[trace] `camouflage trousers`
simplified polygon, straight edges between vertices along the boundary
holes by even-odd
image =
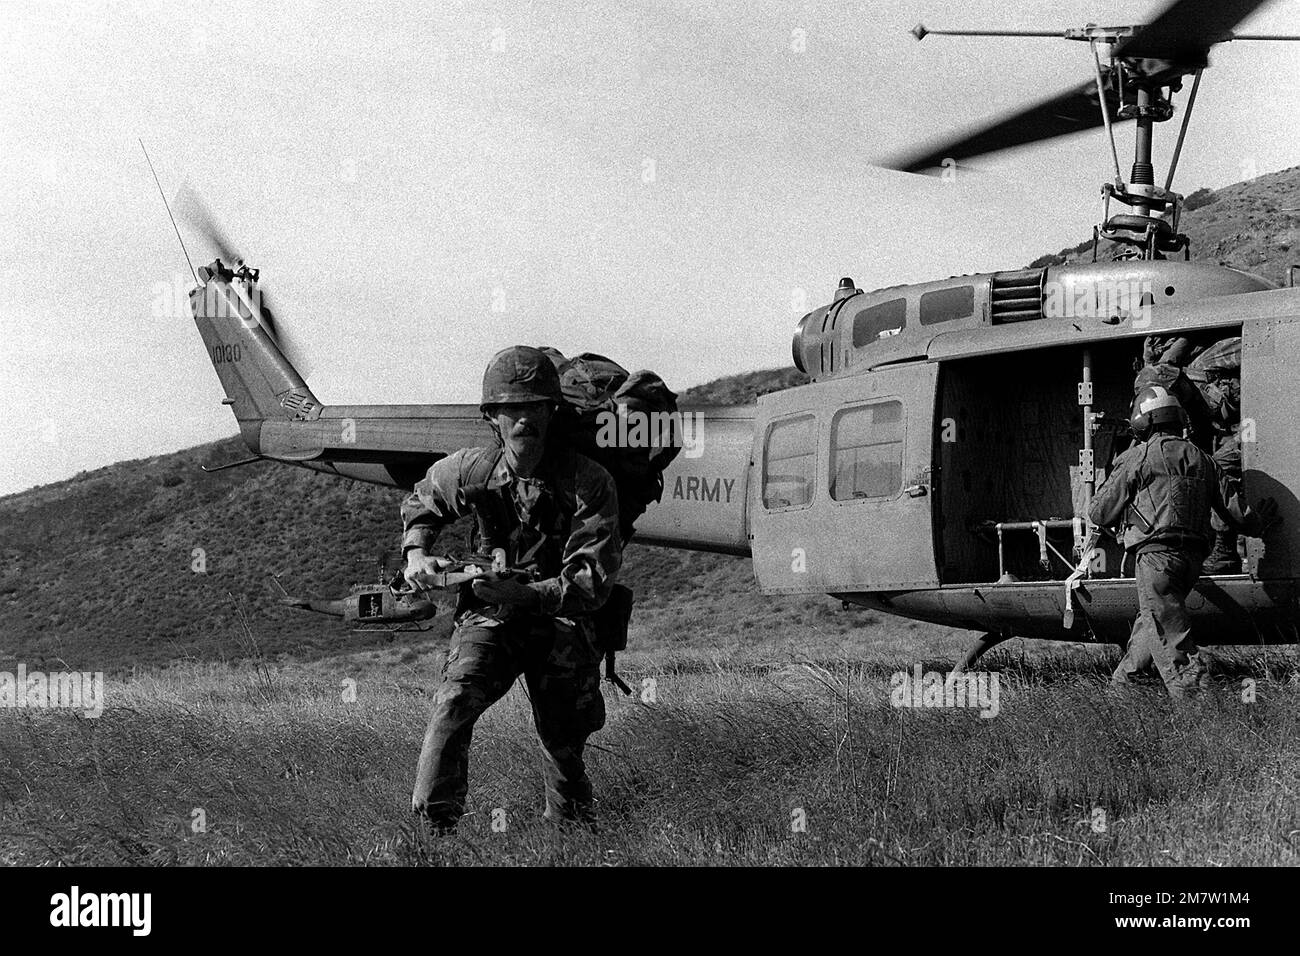
[[[1136,673],[1154,664],[1173,698],[1192,696],[1208,685],[1208,674],[1191,633],[1191,622],[1185,606],[1186,597],[1200,575],[1202,563],[1201,556],[1174,551],[1151,551],[1138,554],[1135,573],[1139,607],[1125,655],[1113,675],[1112,682],[1127,685]]]
[[[468,784],[468,759],[473,727],[478,718],[508,691],[520,674],[524,677],[543,756],[547,820],[581,818],[590,811],[591,788],[582,756],[588,736],[603,726],[606,714],[600,684],[599,657],[584,626],[575,627],[554,619],[527,615],[485,625],[481,621],[461,624],[454,630],[441,684],[435,693],[433,708],[422,745],[412,797],[412,809],[440,828],[452,827],[464,811]]]
[[[1213,545],[1204,565],[1203,574],[1232,574],[1241,572],[1242,564],[1238,548],[1239,537],[1215,511],[1211,513],[1211,526],[1215,535]],[[1240,442],[1234,434],[1219,439],[1213,458],[1225,474],[1240,481],[1242,477],[1242,459]]]

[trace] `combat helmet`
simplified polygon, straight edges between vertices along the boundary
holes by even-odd
[[[1156,426],[1173,424],[1186,429],[1189,420],[1186,412],[1179,400],[1162,385],[1148,385],[1139,390],[1134,399],[1131,412],[1130,421],[1134,435],[1140,440],[1147,440]]]
[[[560,380],[554,364],[548,356],[538,349],[526,346],[513,346],[499,352],[489,361],[483,377],[480,410],[486,413],[491,406],[542,401],[560,403],[562,399]]]

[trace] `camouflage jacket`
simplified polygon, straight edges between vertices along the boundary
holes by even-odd
[[[1115,460],[1113,470],[1092,499],[1088,517],[1093,524],[1109,527],[1125,519],[1124,547],[1132,551],[1173,550],[1207,554],[1214,539],[1210,521],[1211,510],[1217,512],[1232,529],[1251,535],[1260,533],[1259,518],[1241,499],[1240,483],[1191,442],[1172,435],[1157,433],[1146,441],[1129,448]]]
[[[487,492],[498,496],[518,535],[532,542],[528,555],[509,554],[512,566],[535,572],[539,579],[528,585],[540,594],[539,614],[555,617],[582,616],[600,608],[609,595],[622,562],[617,492],[612,478],[602,467],[580,454],[547,454],[532,479],[515,476],[502,455],[487,482]],[[404,525],[403,550],[418,547],[428,551],[440,531],[455,520],[473,513],[463,493],[481,456],[498,454],[499,448],[464,448],[435,463],[400,507]]]

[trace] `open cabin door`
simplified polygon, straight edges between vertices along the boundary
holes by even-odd
[[[916,362],[760,396],[754,455],[755,473],[750,484],[751,546],[756,577],[763,590],[770,593],[825,593],[934,587],[938,585],[932,528],[931,464],[938,364]]]
[[[1300,420],[1300,393],[1295,378],[1296,357],[1300,355],[1300,317],[1247,320],[1243,325],[1241,385],[1241,438],[1243,477],[1246,501],[1252,505],[1265,497],[1274,497],[1282,523],[1271,529],[1264,540],[1247,538],[1248,570],[1256,578],[1300,578],[1300,510],[1300,443],[1297,424]]]

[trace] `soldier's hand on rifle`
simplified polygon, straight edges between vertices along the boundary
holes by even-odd
[[[429,583],[427,576],[443,571],[450,566],[451,562],[447,559],[425,553],[422,549],[414,548],[406,552],[406,566],[404,572],[404,579],[408,586],[419,590]]]
[[[540,606],[540,593],[513,578],[505,578],[498,580],[485,579],[472,581],[474,595],[480,599],[490,603],[516,606],[529,610],[537,610]]]

